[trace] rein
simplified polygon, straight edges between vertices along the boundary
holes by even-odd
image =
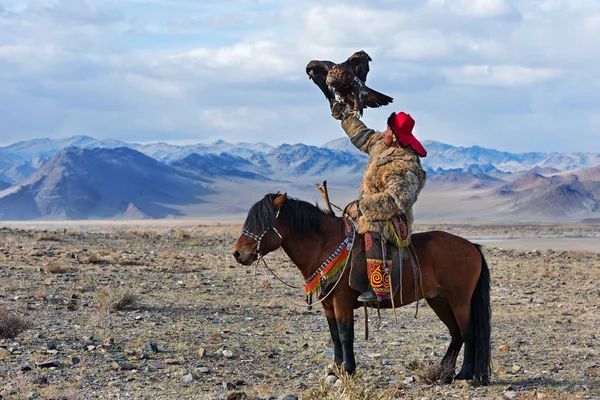
[[[257,246],[253,253],[257,256],[256,263],[259,264],[262,260],[263,268],[266,277],[272,287],[277,290],[274,285],[267,272],[270,272],[273,276],[287,287],[295,289],[299,289],[301,287],[289,284],[279,277],[268,265],[264,257],[260,252],[260,246],[262,240],[271,229],[283,240],[283,237],[273,224],[269,226],[259,235],[254,234],[246,229],[242,229],[242,234],[249,237],[257,242]],[[342,251],[346,247],[349,255],[351,254],[356,234],[356,227],[353,221],[345,216],[346,225],[350,231],[339,246],[335,250],[305,282],[305,287],[317,278],[322,275],[324,270]],[[331,295],[336,288],[344,274],[349,261],[347,259],[335,283],[329,292],[319,300],[314,302],[307,301],[309,310],[315,305],[322,303]],[[278,218],[280,211],[278,210],[275,215],[275,220]],[[305,307],[305,305],[296,304],[292,302],[295,306]]]

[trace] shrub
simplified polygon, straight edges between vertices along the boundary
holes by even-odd
[[[0,338],[12,339],[21,333],[29,328],[31,324],[28,320],[4,308],[0,308]]]

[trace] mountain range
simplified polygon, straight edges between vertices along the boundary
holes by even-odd
[[[51,219],[204,217],[225,214],[243,215],[249,206],[269,191],[288,191],[297,197],[318,198],[314,183],[328,180],[332,198],[341,204],[356,197],[367,156],[356,149],[347,138],[336,139],[321,146],[298,144],[269,145],[264,143],[228,143],[221,140],[213,143],[180,146],[166,143],[136,144],[112,139],[100,140],[85,135],[62,139],[39,139],[20,142],[0,148],[0,220]],[[478,147],[458,147],[438,142],[424,141],[429,155],[422,160],[429,179],[415,210],[426,219],[572,221],[598,217],[600,198],[600,155],[589,153],[512,153]]]

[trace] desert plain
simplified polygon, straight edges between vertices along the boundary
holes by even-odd
[[[490,386],[479,386],[466,381],[442,385],[431,372],[433,364],[439,362],[450,340],[447,330],[423,301],[415,319],[415,304],[399,309],[397,324],[391,311],[383,311],[379,330],[375,311],[369,313],[370,340],[364,340],[365,318],[362,310],[355,311],[357,375],[334,382],[326,379],[326,368],[333,358],[327,323],[319,306],[307,311],[302,290],[287,288],[274,279],[272,286],[262,269],[237,265],[230,254],[242,226],[170,221],[130,223],[6,224],[0,230],[0,338],[0,398],[7,399],[358,399],[432,399],[455,398],[482,399],[599,399],[600,391],[600,226],[591,224],[554,225],[446,224],[422,224],[416,230],[442,229],[483,243],[492,278],[492,377]],[[285,281],[301,287],[301,275],[282,251],[266,256],[271,268]]]

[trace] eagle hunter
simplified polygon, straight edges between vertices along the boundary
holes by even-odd
[[[365,83],[369,70],[369,62],[373,60],[365,51],[359,51],[350,56],[345,62],[338,64],[328,61],[324,61],[314,60],[310,61],[306,67],[306,72],[311,80],[318,86],[332,106],[337,97],[343,102],[352,106],[354,113],[358,116],[362,116],[363,108],[367,107],[374,108],[387,105],[393,102],[393,98],[367,87]]]

